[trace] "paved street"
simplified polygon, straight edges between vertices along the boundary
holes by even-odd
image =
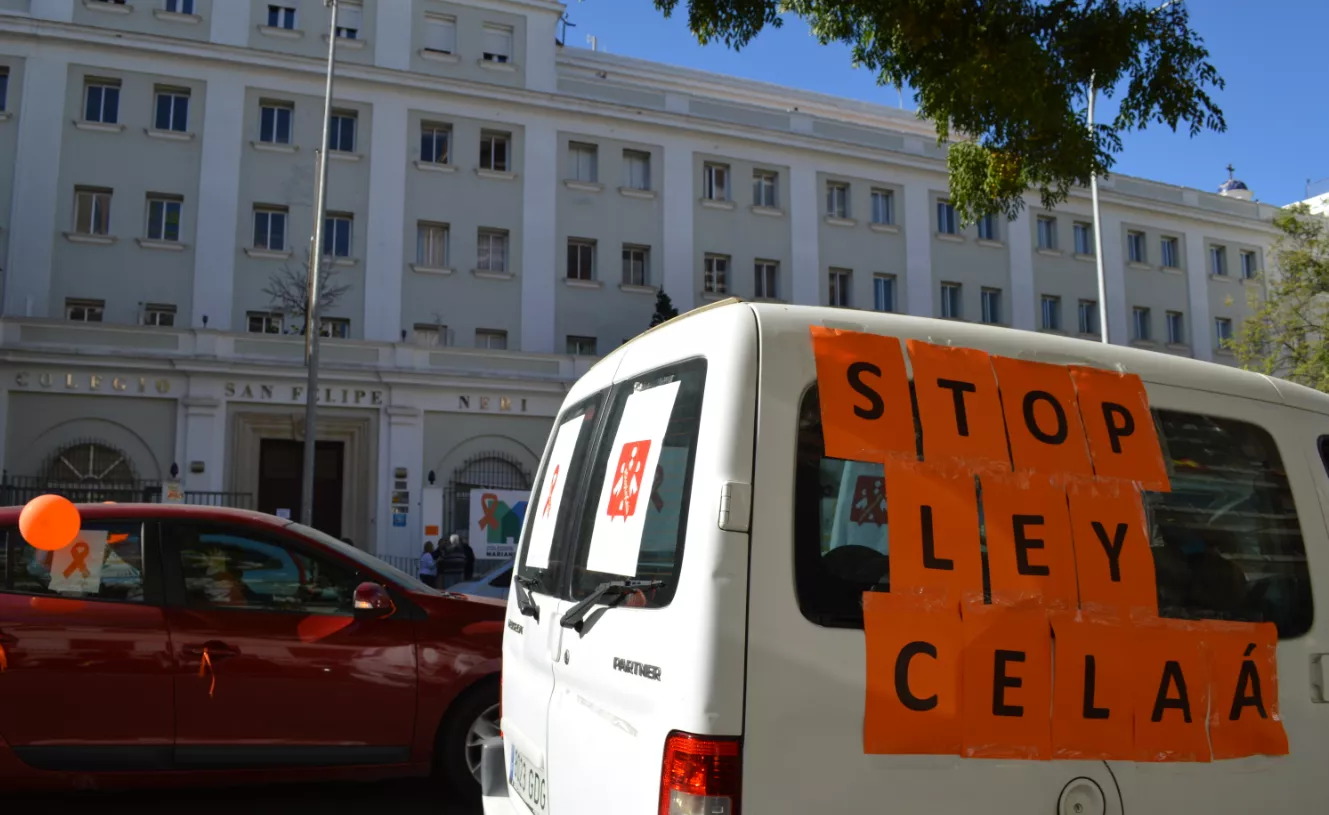
[[[479,803],[465,804],[447,803],[437,785],[421,781],[395,781],[370,784],[331,784],[123,793],[80,793],[33,797],[15,797],[4,800],[3,811],[29,815],[79,812],[120,813],[172,812],[193,815],[363,815],[479,815]]]

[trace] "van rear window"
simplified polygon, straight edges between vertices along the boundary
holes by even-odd
[[[1305,549],[1287,477],[1275,442],[1265,430],[1249,422],[1167,410],[1154,410],[1172,483],[1172,493],[1145,493],[1157,578],[1160,615],[1173,618],[1274,622],[1284,640],[1305,634],[1312,624],[1313,606]],[[800,609],[808,620],[827,627],[862,628],[861,594],[864,590],[889,590],[889,510],[884,497],[883,464],[825,458],[817,389],[814,384],[803,398],[800,411],[794,512],[796,589]]]

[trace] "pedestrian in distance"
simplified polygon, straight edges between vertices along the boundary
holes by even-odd
[[[453,534],[450,539],[459,543],[464,557],[464,580],[469,581],[474,578],[476,557],[473,549],[466,540],[461,540],[458,534]]]
[[[426,540],[419,563],[419,578],[422,582],[431,587],[436,587],[438,571],[434,543]]]
[[[461,581],[465,572],[465,555],[462,549],[459,536],[453,533],[441,551],[439,561],[440,586],[445,587]]]

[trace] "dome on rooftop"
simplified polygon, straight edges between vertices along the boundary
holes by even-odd
[[[1225,168],[1228,172],[1229,178],[1221,184],[1218,190],[1218,194],[1227,197],[1235,198],[1243,200],[1251,200],[1253,194],[1248,187],[1243,181],[1239,180],[1234,177],[1234,167],[1230,164]]]
[[[1248,190],[1247,185],[1242,181],[1235,179],[1229,179],[1222,184],[1219,189],[1219,193],[1225,193],[1230,191],[1243,190]]]

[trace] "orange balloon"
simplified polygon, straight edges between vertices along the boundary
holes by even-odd
[[[19,527],[24,540],[36,548],[47,551],[60,550],[72,544],[77,537],[81,527],[80,515],[74,504],[62,496],[47,494],[33,499],[26,504],[20,514]]]

